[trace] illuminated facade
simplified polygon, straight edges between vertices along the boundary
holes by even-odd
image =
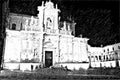
[[[115,67],[120,67],[120,43],[115,43],[117,44],[110,45],[103,47],[93,47],[89,46],[88,49],[89,53],[88,54],[91,68],[92,67],[110,67],[108,68]]]
[[[58,15],[60,11],[57,7],[57,4],[54,8],[54,4],[53,3],[49,1],[44,4],[42,1],[42,5],[38,7],[38,12],[39,10],[38,16],[31,16],[19,14],[11,13],[10,12],[8,20],[9,24],[6,29],[6,39],[5,48],[4,59],[4,63],[3,67],[9,69],[32,70],[31,69],[31,65],[33,69],[40,67],[47,67],[59,65],[59,64],[64,63],[88,62],[88,57],[87,52],[88,54],[87,47],[88,46],[87,43],[88,39],[86,38],[79,37],[75,37],[75,22],[65,22],[67,21],[60,22]]]

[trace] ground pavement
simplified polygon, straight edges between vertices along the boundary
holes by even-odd
[[[41,69],[34,71],[27,71],[13,70],[14,71],[6,70],[1,70],[0,75],[0,80],[120,80],[120,77],[119,76],[111,75],[103,75],[83,74],[73,72],[73,71],[61,69],[55,69],[43,68],[45,69]]]

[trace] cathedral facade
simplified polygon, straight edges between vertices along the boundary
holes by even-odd
[[[57,6],[58,5],[54,5],[51,1],[44,3],[43,1],[41,6],[38,6],[38,10],[39,12],[37,16],[32,16],[20,14],[12,13],[9,14],[8,21],[8,25],[6,28],[6,32],[5,47],[4,54],[3,67],[9,69],[15,69],[26,70],[30,70],[32,65],[33,70],[34,69],[40,67],[60,66],[65,63],[75,63],[88,62],[88,45],[87,43],[88,39],[86,38],[79,37],[75,37],[75,27],[76,23],[74,21],[72,22],[68,22],[66,21],[60,22],[59,16],[58,15],[60,11]]]

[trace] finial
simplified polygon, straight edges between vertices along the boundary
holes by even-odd
[[[80,34],[81,39],[82,38],[82,34]]]
[[[101,46],[102,47],[103,47],[102,43]]]
[[[59,16],[58,18],[60,22],[61,17]]]
[[[44,1],[42,1],[42,6],[44,6]]]
[[[58,9],[58,5],[56,3],[56,9]]]

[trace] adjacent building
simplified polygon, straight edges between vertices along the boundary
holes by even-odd
[[[90,63],[90,67],[99,67],[97,68],[102,67],[107,67],[111,68],[116,67],[120,67],[120,43],[116,43],[112,45],[108,45],[103,47],[104,46],[98,47],[93,47],[89,46],[88,49],[88,55]]]

